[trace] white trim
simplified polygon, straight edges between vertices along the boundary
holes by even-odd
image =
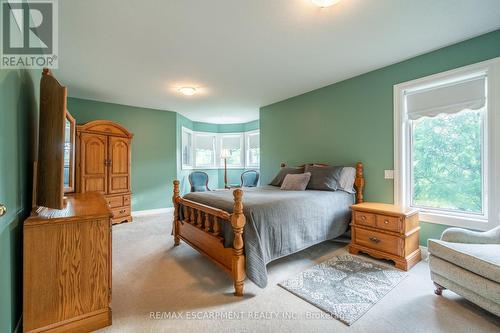
[[[169,207],[167,208],[152,209],[148,210],[134,211],[131,213],[132,217],[139,217],[148,216],[166,213],[173,212],[173,207]]]
[[[483,174],[488,177],[485,184],[484,193],[486,199],[485,208],[485,215],[482,219],[469,215],[464,215],[421,210],[420,219],[426,222],[456,226],[482,230],[488,230],[500,224],[500,176],[500,85],[500,56],[493,59],[424,77],[414,80],[394,85],[393,93],[394,103],[394,200],[395,204],[404,206],[408,204],[406,196],[408,183],[407,175],[402,173],[410,163],[406,145],[403,139],[407,137],[410,130],[409,125],[404,116],[404,92],[419,87],[419,89],[434,84],[445,83],[457,77],[475,76],[483,73],[488,76],[487,89],[487,122],[484,134],[486,138],[484,148],[489,158],[484,165]]]

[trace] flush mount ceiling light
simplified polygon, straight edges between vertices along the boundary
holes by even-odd
[[[319,7],[323,8],[331,6],[336,4],[341,1],[339,0],[311,0],[313,4],[317,5]]]
[[[196,88],[192,87],[182,87],[177,90],[182,94],[186,96],[191,96],[193,95],[197,92]]]

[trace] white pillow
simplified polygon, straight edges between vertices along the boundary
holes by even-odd
[[[355,181],[356,169],[353,167],[343,167],[341,171],[339,180],[338,181],[340,188],[345,191],[350,193],[354,193],[355,192],[353,186]]]
[[[308,173],[298,174],[287,174],[284,179],[281,186],[281,190],[300,191],[304,191],[306,188],[308,184],[311,177],[311,172],[306,172]]]

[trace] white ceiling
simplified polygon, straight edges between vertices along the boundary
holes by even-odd
[[[59,1],[59,68],[56,72],[59,81],[68,86],[70,96],[137,106],[176,111],[193,120],[218,123],[236,123],[257,119],[260,107],[390,64],[500,28],[500,0],[343,0],[337,5],[322,9],[311,4],[309,0],[81,0],[77,1]],[[197,87],[201,93],[190,97],[180,95],[176,89],[185,85]]]

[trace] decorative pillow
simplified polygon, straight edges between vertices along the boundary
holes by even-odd
[[[356,169],[353,167],[343,167],[338,181],[340,189],[350,193],[355,193],[354,186],[355,179],[356,173]]]
[[[298,174],[287,174],[284,179],[281,186],[281,190],[300,191],[304,191],[306,188],[309,182],[311,177],[311,173],[307,172],[306,173]]]
[[[326,166],[306,165],[305,172],[311,172],[311,178],[309,183],[306,189],[317,190],[334,191],[340,188],[339,181],[343,167],[331,166]]]
[[[281,186],[287,174],[300,174],[304,173],[304,168],[303,168],[302,168],[282,167],[279,172],[269,185],[277,186]]]

